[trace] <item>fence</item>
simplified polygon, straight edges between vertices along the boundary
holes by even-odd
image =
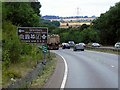
[[[89,46],[85,48],[89,50],[93,50],[106,51],[113,52],[119,54],[120,54],[120,48],[111,48],[99,47],[92,47]]]

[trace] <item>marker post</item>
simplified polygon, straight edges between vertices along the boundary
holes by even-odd
[[[43,60],[42,64],[46,65],[46,53],[48,52],[47,47],[48,46],[44,44],[43,46],[42,44],[42,50],[43,54],[44,58],[43,56]]]

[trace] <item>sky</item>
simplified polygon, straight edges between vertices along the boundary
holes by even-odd
[[[41,3],[42,7],[40,9],[41,12],[39,13],[43,16],[48,15],[52,15],[64,17],[69,16],[91,16],[95,15],[96,16],[100,16],[100,14],[104,13],[109,10],[109,9],[111,6],[115,6],[115,3],[119,2],[119,0],[37,0]]]

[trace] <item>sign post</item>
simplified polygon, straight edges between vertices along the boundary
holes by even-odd
[[[44,59],[42,63],[45,65],[46,63],[46,53],[48,52],[47,45],[42,45],[42,51],[44,55]]]
[[[42,50],[44,55],[44,59],[42,63],[45,65],[46,64],[46,60],[47,46],[44,45],[47,45],[47,38],[48,32],[48,28],[42,27],[18,27],[18,35],[22,42],[23,41],[27,43],[37,43],[35,44],[40,43],[42,44]]]

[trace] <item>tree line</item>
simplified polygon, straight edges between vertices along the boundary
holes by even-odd
[[[98,34],[100,38],[100,42],[106,45],[113,45],[117,42],[120,41],[120,2],[116,3],[116,5],[112,7],[110,7],[109,11],[105,12],[107,13],[101,14],[101,16],[97,18],[97,19],[93,21],[93,30],[94,28],[97,32],[98,30]]]
[[[3,70],[6,70],[4,69],[10,67],[8,66],[14,63],[18,63],[21,62],[22,58],[28,56],[32,56],[32,59],[36,59],[36,46],[34,45],[28,44],[24,42],[23,41],[22,43],[17,35],[17,27],[39,27],[40,25],[40,10],[41,6],[40,2],[2,2],[2,56],[3,66]],[[39,50],[38,52],[40,52]],[[39,58],[41,58],[40,56]]]
[[[51,31],[51,33],[55,33],[60,35],[61,39],[61,42],[68,42],[70,40],[74,40],[76,43],[83,42],[87,44],[89,43],[96,42],[101,43],[103,45],[113,45],[117,42],[120,42],[120,16],[119,18],[120,14],[120,2],[116,3],[115,5],[116,6],[110,7],[110,9],[104,13],[100,15],[101,16],[92,21],[92,24],[88,26],[88,25],[83,24],[83,25],[77,28],[72,28],[70,27],[66,29],[60,28],[62,29],[55,29]]]

